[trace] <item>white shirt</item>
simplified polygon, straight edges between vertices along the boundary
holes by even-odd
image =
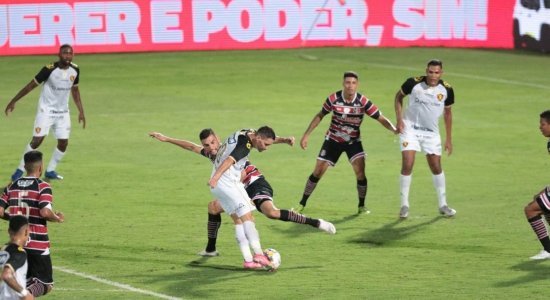
[[[72,87],[78,85],[79,79],[79,70],[77,65],[71,63],[66,69],[59,68],[57,61],[56,63],[48,65],[42,68],[40,72],[36,75],[34,79],[37,84],[44,83],[42,89],[39,100],[38,108],[38,112],[57,113],[65,113],[69,111],[69,95],[70,97]]]

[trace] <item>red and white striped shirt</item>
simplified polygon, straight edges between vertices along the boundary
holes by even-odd
[[[342,91],[338,91],[327,98],[323,105],[321,112],[325,115],[331,112],[333,113],[330,126],[326,133],[326,137],[340,143],[348,143],[353,141],[360,140],[360,126],[363,120],[365,114],[377,120],[381,113],[377,107],[367,98],[358,92],[352,101],[349,102],[344,99]]]
[[[5,188],[1,197],[0,204],[10,216],[21,214],[29,216],[29,221],[30,239],[25,248],[35,250],[44,251],[50,248],[50,242],[48,237],[47,220],[40,215],[40,210],[53,203],[53,197],[50,184],[35,177],[22,177]]]

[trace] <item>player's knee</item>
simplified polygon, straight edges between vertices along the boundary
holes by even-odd
[[[68,146],[68,139],[59,139],[57,143],[57,147],[61,152],[65,152]]]
[[[223,211],[223,210],[219,204],[219,202],[215,200],[214,200],[208,203],[208,213],[210,214],[217,215],[222,213]]]
[[[538,204],[536,201],[532,201],[524,207],[524,211],[525,215],[528,219],[536,216],[542,213],[542,212],[538,206]]]

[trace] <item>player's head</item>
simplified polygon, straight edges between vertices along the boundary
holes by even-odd
[[[439,82],[443,73],[443,64],[441,60],[437,59],[432,59],[428,61],[426,69],[427,82],[429,86],[434,86],[438,85]]]
[[[206,128],[201,131],[199,135],[200,140],[203,147],[206,153],[208,153],[212,155],[216,155],[220,144],[219,140],[213,129],[209,128]]]
[[[43,163],[43,159],[42,158],[43,156],[41,152],[36,150],[32,150],[24,154],[24,167],[28,174],[36,174],[41,175],[42,173]]]
[[[355,94],[357,90],[359,78],[357,73],[353,71],[345,71],[343,77],[343,85],[345,96],[349,97]]]
[[[29,223],[27,218],[25,216],[21,215],[15,215],[10,217],[9,224],[8,232],[11,236],[28,237],[29,233],[28,227]]]
[[[65,66],[69,65],[72,61],[74,55],[72,46],[68,44],[64,44],[60,46],[59,51],[59,55],[58,53],[60,63]]]
[[[253,146],[260,152],[265,151],[269,146],[273,144],[276,137],[276,135],[273,129],[267,126],[261,126],[256,132],[255,137],[253,141]]]
[[[542,134],[546,137],[550,137],[550,110],[546,110],[540,114],[540,124],[539,128]]]

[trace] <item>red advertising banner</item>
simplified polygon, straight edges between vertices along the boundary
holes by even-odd
[[[50,54],[57,51],[60,44],[72,44],[79,53],[242,49],[263,49],[332,46],[363,47],[394,47],[427,46],[493,48],[514,48],[513,19],[515,0],[160,0],[129,0],[101,1],[79,0],[32,0],[0,1],[0,55]]]

